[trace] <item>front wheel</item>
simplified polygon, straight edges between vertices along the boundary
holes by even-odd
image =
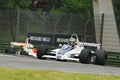
[[[79,57],[79,61],[82,63],[87,63],[85,64],[90,63],[91,57],[91,51],[88,49],[83,49],[80,54]]]
[[[48,49],[47,45],[40,45],[38,48],[37,54],[37,58],[40,59],[44,59],[46,58],[41,57],[47,53]]]
[[[97,49],[96,52],[96,57],[95,64],[100,65],[105,65],[107,58],[107,52],[103,50]]]

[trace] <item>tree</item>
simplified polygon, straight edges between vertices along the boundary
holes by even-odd
[[[15,6],[17,6],[21,9],[28,9],[30,5],[30,0],[13,0]]]
[[[120,35],[120,22],[119,24],[120,20],[120,6],[119,2],[120,4],[120,0],[112,0],[113,2],[115,15],[116,17],[116,22],[117,22],[119,37]]]
[[[113,2],[115,14],[117,19],[120,19],[120,14],[119,16],[120,12],[120,3],[119,5],[120,1],[120,0],[112,0]]]
[[[14,7],[13,4],[14,4],[12,0],[0,0],[0,9],[10,9]]]
[[[89,14],[90,12],[91,5],[90,7],[91,3],[91,1],[89,0],[63,0],[63,7],[62,5],[61,10],[63,10],[65,12],[71,12],[85,14]]]
[[[28,9],[30,2],[30,0],[0,0],[0,9],[14,9],[12,10],[20,8],[21,9]]]

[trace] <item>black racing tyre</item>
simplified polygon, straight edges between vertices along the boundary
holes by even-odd
[[[37,50],[37,58],[40,59],[46,59],[42,57],[42,56],[46,54],[48,50],[48,46],[46,45],[40,45]]]
[[[28,55],[28,53],[26,51],[22,50],[21,49],[20,55]]]
[[[11,47],[7,47],[5,50],[5,53],[11,54],[15,54],[16,53],[16,49]]]
[[[81,63],[85,63],[86,64],[90,63],[91,57],[91,51],[88,49],[83,49],[80,54],[79,56],[79,60]]]
[[[96,53],[96,57],[95,64],[98,65],[105,65],[107,58],[107,52],[103,50],[97,49],[95,53]]]

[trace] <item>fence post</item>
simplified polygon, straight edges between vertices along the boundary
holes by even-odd
[[[1,35],[1,21],[0,23],[0,37]]]
[[[69,35],[70,31],[70,27],[72,22],[72,13],[70,13],[70,21],[68,23],[68,27],[67,32]]]
[[[12,41],[15,41],[15,33],[14,24],[14,20],[12,16],[10,15],[13,15],[14,11],[10,10],[8,10],[8,13],[10,21],[10,35],[12,39]]]
[[[20,10],[18,10],[17,13],[17,17],[16,30],[15,41],[19,40],[18,39],[18,31],[19,27],[20,15]]]
[[[46,12],[44,10],[42,13],[42,27],[41,32],[44,33],[45,24],[46,16]]]
[[[54,26],[54,34],[56,34],[57,30],[57,25],[60,20],[60,17],[58,17],[56,22]]]
[[[12,19],[11,21],[10,28],[11,33],[12,41],[15,41],[15,35],[14,26],[13,28],[14,24]]]
[[[103,37],[103,33],[104,21],[104,13],[102,13],[101,20],[101,26],[100,39],[100,44],[101,44],[100,48],[102,49],[102,43]]]
[[[87,25],[88,24],[90,20],[88,19],[85,24],[84,29],[84,34],[83,38],[84,36],[84,41],[86,41],[86,35],[87,37],[86,33]]]
[[[53,44],[54,46],[55,35],[57,31],[57,25],[60,20],[60,16],[58,16],[57,20],[54,26],[54,30],[53,37]]]

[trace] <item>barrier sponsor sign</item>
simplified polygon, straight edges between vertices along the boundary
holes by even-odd
[[[71,35],[64,35],[54,34],[56,35],[50,34],[46,34],[32,33],[28,33],[28,38],[30,39],[30,43],[35,44],[44,44],[58,46],[60,44],[67,44],[69,41],[69,39]],[[80,36],[78,37],[80,38]],[[79,40],[80,40],[81,39],[79,39]]]
[[[67,44],[69,41],[70,35],[56,35],[58,34],[54,35],[54,45],[57,46],[60,44]]]
[[[46,34],[32,33],[28,33],[28,36],[30,40],[30,43],[37,44],[44,44],[51,45],[53,41],[53,36],[50,34]]]

